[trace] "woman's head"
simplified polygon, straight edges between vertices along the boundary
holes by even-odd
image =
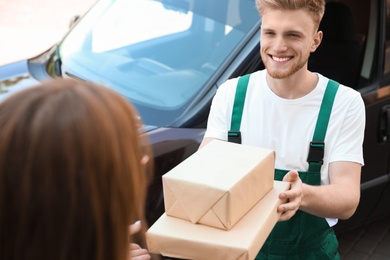
[[[146,193],[147,178],[143,163],[144,155],[139,132],[141,124],[133,107],[123,98],[111,90],[95,84],[67,79],[55,79],[13,95],[0,104],[0,255],[15,259],[125,259],[128,245],[128,225],[142,218]]]
[[[318,29],[320,23],[325,11],[325,0],[256,0],[256,4],[260,14],[263,15],[268,9],[287,10],[291,10],[306,9],[312,16],[315,27]]]

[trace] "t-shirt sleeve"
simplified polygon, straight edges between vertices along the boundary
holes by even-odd
[[[221,85],[218,89],[212,101],[212,102],[208,119],[207,128],[204,137],[214,138],[227,141],[227,133],[230,129],[232,108],[234,99],[235,92],[237,81],[237,79],[230,79]]]
[[[331,157],[329,161],[331,162],[340,161],[347,161],[361,163],[359,164],[364,165],[363,154],[363,145],[365,126],[365,106],[362,98],[359,92],[355,92],[347,109],[346,115],[344,119]]]

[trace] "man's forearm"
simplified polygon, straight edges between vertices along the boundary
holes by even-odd
[[[303,198],[300,206],[300,210],[321,217],[344,219],[349,219],[354,213],[358,205],[360,197],[360,186],[357,190],[354,183],[350,183],[348,184],[344,183],[342,184],[334,184],[318,186],[303,184]]]

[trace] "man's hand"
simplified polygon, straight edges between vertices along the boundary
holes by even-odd
[[[287,199],[286,203],[282,204],[278,207],[278,212],[282,213],[278,221],[283,221],[288,220],[295,215],[296,212],[299,208],[303,197],[302,182],[297,171],[293,170],[284,175],[283,181],[291,183],[290,190],[286,191],[279,194],[279,198],[283,200]]]

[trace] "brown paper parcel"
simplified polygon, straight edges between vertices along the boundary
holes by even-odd
[[[289,188],[290,184],[287,182],[275,181],[274,186],[231,230],[224,230],[204,225],[194,224],[188,221],[168,216],[164,214],[156,221],[146,233],[146,238],[149,251],[152,253],[160,254],[164,256],[185,259],[213,260],[218,259],[231,260],[229,259],[253,260],[261,248],[272,229],[275,225],[280,215],[277,211],[277,207],[283,202],[278,197],[279,193]]]
[[[241,218],[273,187],[275,154],[272,150],[242,145],[218,140],[214,140],[185,160],[163,176],[163,188],[165,204],[165,213],[170,216],[188,220],[192,222],[228,230]]]

